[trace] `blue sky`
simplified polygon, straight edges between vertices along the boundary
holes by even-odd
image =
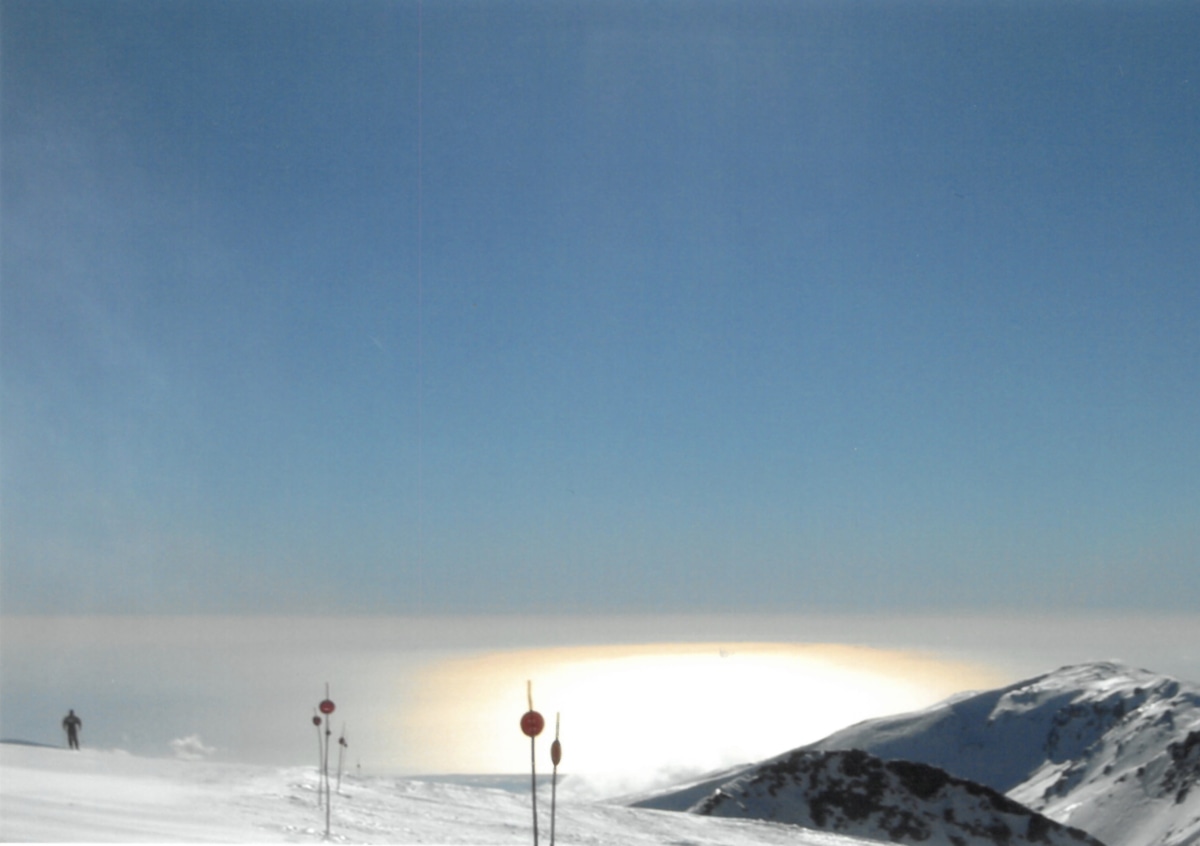
[[[866,3],[58,2],[0,2],[0,379],[0,610],[7,614],[807,611],[1194,609],[1200,578],[1200,9],[1189,3],[1021,4]]]

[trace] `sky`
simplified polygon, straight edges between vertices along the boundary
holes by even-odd
[[[477,2],[118,2],[2,0],[0,13],[0,609],[5,615],[284,615],[998,612],[1193,613],[1200,590],[1200,8],[1191,3]]]

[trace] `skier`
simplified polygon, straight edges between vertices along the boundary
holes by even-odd
[[[70,709],[68,715],[62,720],[62,726],[67,733],[69,748],[75,750],[79,749],[78,731],[82,726],[82,720]]]

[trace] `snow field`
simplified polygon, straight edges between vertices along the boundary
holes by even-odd
[[[314,842],[323,840],[325,816],[317,803],[316,768],[283,768],[135,757],[116,751],[85,750],[76,753],[50,748],[0,744],[0,839],[5,841],[110,842]],[[409,778],[343,776],[341,792],[333,798],[331,840],[348,843],[457,844],[531,844],[532,817],[529,794],[494,788]],[[752,844],[807,846],[864,846],[864,841],[789,826],[749,820],[727,820],[569,799],[559,796],[555,842],[590,846],[668,844],[696,846],[748,846]],[[549,788],[539,792],[540,842],[549,844]]]

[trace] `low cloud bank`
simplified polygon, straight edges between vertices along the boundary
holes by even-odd
[[[194,734],[186,737],[173,739],[170,745],[176,757],[185,760],[200,760],[208,757],[216,751],[215,747],[206,746],[198,734]]]

